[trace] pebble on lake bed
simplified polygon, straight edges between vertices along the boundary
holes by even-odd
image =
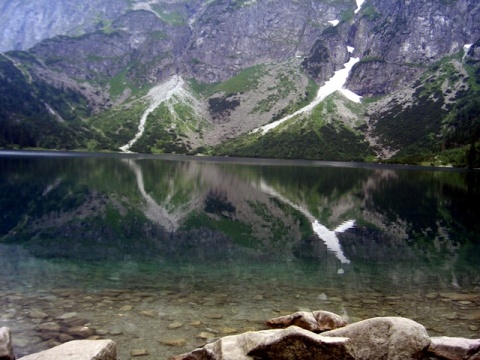
[[[45,312],[38,310],[33,310],[29,312],[28,315],[31,319],[43,319],[48,317],[48,316]]]
[[[220,329],[220,331],[221,333],[226,335],[231,334],[237,333],[238,331],[237,329],[228,327],[224,327]]]
[[[223,318],[223,315],[221,314],[209,314],[204,316],[206,317],[213,320],[218,319],[216,320],[221,319]]]
[[[133,357],[148,356],[149,354],[147,350],[145,349],[134,349],[130,351],[130,355]]]
[[[168,325],[168,329],[177,329],[183,327],[183,323],[178,322],[174,322]]]
[[[58,317],[57,318],[57,319],[62,320],[68,320],[74,318],[75,318],[79,315],[75,312],[68,312],[63,314]]]
[[[187,342],[185,339],[180,338],[178,339],[165,339],[159,340],[160,343],[167,346],[177,347],[181,347],[186,346]]]
[[[154,318],[156,315],[157,314],[153,311],[149,310],[142,310],[144,311],[140,311],[139,314],[143,316]]]
[[[203,339],[211,339],[216,337],[216,335],[212,333],[208,332],[202,332],[196,336],[196,338]]]

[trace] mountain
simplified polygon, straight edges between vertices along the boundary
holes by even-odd
[[[6,148],[45,148],[148,152],[203,153],[224,155],[332,160],[373,160],[480,167],[480,102],[480,4],[472,0],[407,1],[401,0],[332,1],[264,0],[196,0],[121,1],[85,0],[75,7],[66,1],[43,3],[39,0],[27,4],[10,0],[0,9],[0,16],[18,25],[3,29],[0,59],[0,146]]]

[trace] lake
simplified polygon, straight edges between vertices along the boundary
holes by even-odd
[[[119,359],[128,359],[133,348],[148,352],[150,358],[163,359],[189,351],[217,337],[265,328],[265,320],[300,310],[329,310],[355,321],[377,316],[404,316],[424,324],[431,336],[460,336],[478,339],[480,320],[480,173],[462,170],[346,163],[164,156],[0,151],[1,188],[0,199],[0,325],[12,328],[15,352],[19,357],[78,337],[111,338],[117,343]]]

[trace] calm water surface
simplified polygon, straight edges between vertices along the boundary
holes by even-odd
[[[352,321],[378,316],[407,316],[425,325],[431,335],[480,337],[480,172],[339,163],[296,162],[126,155],[2,152],[0,156],[0,325],[12,328],[16,354],[21,356],[76,338],[110,338],[116,341],[120,359],[129,359],[132,349],[146,350],[150,358],[161,359],[188,351],[220,336],[265,328],[264,320],[300,310],[329,310],[346,316]]]

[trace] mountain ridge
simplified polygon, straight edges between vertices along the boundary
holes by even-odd
[[[0,115],[0,147],[73,148],[118,151],[139,133],[140,119],[151,104],[145,96],[151,88],[178,76],[186,80],[181,89],[191,95],[181,98],[175,96],[157,104],[143,119],[144,131],[131,150],[138,152],[172,152],[324,159],[329,160],[366,160],[395,158],[399,161],[430,161],[443,151],[457,152],[452,158],[439,158],[439,163],[452,163],[457,166],[473,166],[477,161],[475,156],[469,165],[464,151],[476,152],[478,118],[475,99],[478,92],[479,72],[480,5],[471,0],[444,1],[368,0],[359,4],[349,1],[300,2],[291,0],[271,1],[267,0],[247,1],[224,0],[187,2],[179,1],[131,2],[114,20],[102,21],[103,27],[75,37],[62,35],[42,41],[27,51],[9,51],[2,56],[3,69],[0,73],[0,94],[16,92],[35,104],[37,110],[27,113],[6,95],[0,98],[6,104]],[[287,124],[266,137],[252,134],[253,130],[292,114],[312,101],[316,92],[353,57],[358,58],[343,86],[363,98],[359,107],[343,96],[333,95],[306,114],[290,116]],[[46,142],[37,123],[40,116],[58,136],[52,135]],[[469,119],[458,126],[458,116]]]

